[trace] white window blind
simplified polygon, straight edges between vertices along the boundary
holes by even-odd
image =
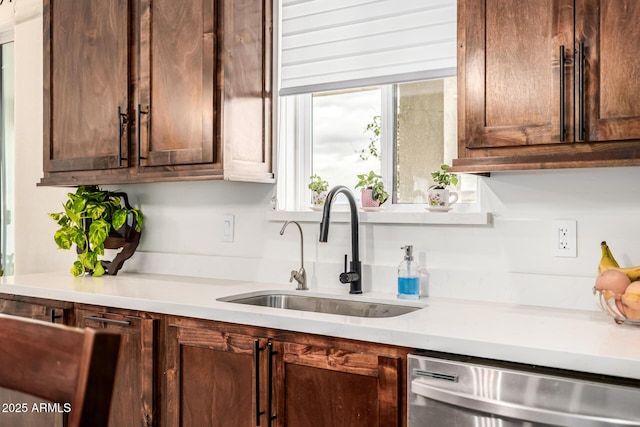
[[[282,0],[281,19],[281,95],[287,95],[445,77],[455,75],[456,69],[456,0]]]

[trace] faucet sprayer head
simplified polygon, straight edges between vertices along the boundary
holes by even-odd
[[[323,216],[322,220],[320,224],[320,233],[319,242],[327,242],[328,238],[329,227],[330,219],[329,221],[329,216]]]

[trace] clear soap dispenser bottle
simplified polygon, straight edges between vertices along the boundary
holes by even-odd
[[[420,295],[420,280],[418,268],[413,256],[413,245],[408,245],[401,248],[405,252],[403,261],[400,264],[398,268],[398,298],[403,299],[419,299]]]

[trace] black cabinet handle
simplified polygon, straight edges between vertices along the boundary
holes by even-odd
[[[260,426],[260,416],[265,412],[260,410],[260,352],[264,350],[260,346],[259,340],[256,339],[254,342],[254,367],[256,379],[255,381],[255,385],[256,417],[256,426]]]
[[[85,320],[101,322],[105,323],[118,325],[125,326],[129,326],[131,325],[131,321],[127,321],[112,319],[94,316],[90,316],[86,315],[82,317]]]
[[[267,401],[268,413],[268,427],[272,427],[272,420],[276,419],[277,416],[273,414],[272,406],[273,402],[273,389],[272,391],[273,383],[273,356],[278,353],[273,350],[273,345],[270,341],[267,345],[268,363],[268,369],[267,373],[268,379]]]
[[[62,315],[56,315],[56,310],[54,309],[52,309],[51,314],[51,323],[56,323],[56,319],[58,319],[62,318]]]
[[[578,119],[578,140],[583,141],[585,140],[585,133],[584,120],[585,116],[584,99],[585,82],[584,69],[584,43],[580,42],[578,50],[578,99],[578,106],[579,110]]]
[[[127,158],[123,158],[122,151],[123,153],[122,147],[123,127],[128,124],[128,118],[126,113],[122,113],[122,108],[118,105],[118,167],[122,167],[123,160],[127,160]]]
[[[560,133],[559,138],[560,142],[564,142],[566,138],[565,125],[565,46],[561,44],[559,52],[559,71],[560,93],[560,118],[559,131]]]
[[[142,111],[141,104],[138,104],[137,115],[137,149],[138,161],[138,165],[140,165],[140,160],[143,159],[147,160],[147,156],[143,157],[141,154],[141,138],[140,134],[141,126],[141,114],[150,114],[150,106],[148,106],[146,111]],[[148,130],[149,126],[147,121],[147,136],[148,134]]]

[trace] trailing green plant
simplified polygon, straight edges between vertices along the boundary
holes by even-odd
[[[389,197],[389,193],[386,192],[384,188],[384,184],[382,180],[382,176],[377,174],[373,171],[371,171],[367,174],[357,174],[358,181],[355,188],[372,189],[372,198],[377,201],[381,204],[385,202]]]
[[[143,216],[141,210],[137,208],[128,209],[122,206],[122,201],[118,193],[102,190],[96,186],[80,186],[75,193],[68,193],[68,199],[63,205],[65,211],[48,214],[61,227],[54,233],[54,240],[59,248],[68,250],[75,244],[78,250],[77,261],[75,261],[70,271],[75,277],[90,271],[93,276],[101,276],[106,272],[98,259],[98,255],[104,255],[105,241],[111,232],[121,229],[126,223],[128,215],[134,215],[136,231],[140,231],[143,223]]]
[[[377,115],[372,118],[372,122],[371,122],[366,125],[365,132],[371,133],[369,140],[369,144],[367,148],[369,152],[367,153],[365,149],[362,149],[359,155],[360,159],[365,161],[372,157],[378,159],[380,159],[379,147],[380,143],[381,127],[381,115]]]
[[[327,181],[322,179],[319,175],[315,174],[313,174],[310,178],[310,183],[308,184],[308,188],[312,191],[318,193],[329,190],[328,189],[328,183]]]
[[[432,179],[435,183],[431,188],[445,189],[448,185],[457,185],[458,181],[458,178],[456,174],[447,172],[449,167],[448,165],[442,164],[439,170],[431,172]]]

